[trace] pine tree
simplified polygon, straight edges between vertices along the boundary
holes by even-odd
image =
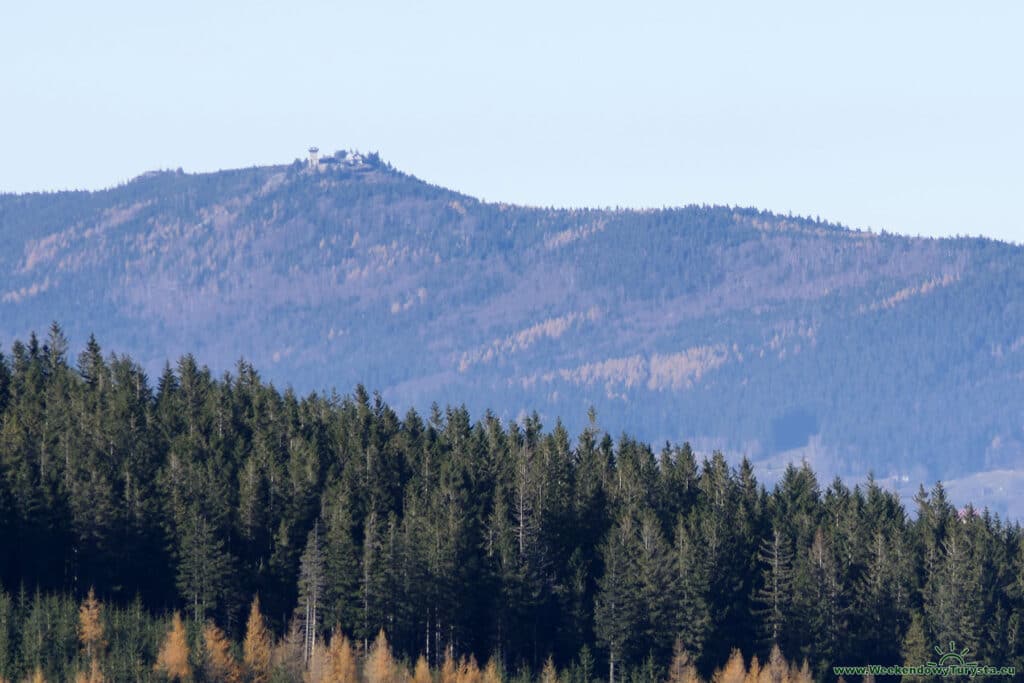
[[[230,642],[222,631],[213,622],[209,622],[203,627],[204,659],[203,671],[208,680],[226,683],[241,683],[241,670],[230,650]]]
[[[179,612],[175,611],[172,618],[172,623],[163,643],[160,648],[154,670],[162,673],[172,680],[186,681],[192,677],[192,670],[189,661],[189,649],[184,625]]]
[[[248,680],[254,683],[265,683],[270,679],[271,669],[272,637],[266,626],[260,607],[259,597],[255,596],[252,602],[246,628],[246,634],[243,646],[243,661]]]

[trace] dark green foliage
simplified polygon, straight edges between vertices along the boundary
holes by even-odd
[[[397,653],[412,662],[421,652],[436,666],[448,650],[484,661],[497,652],[505,671],[537,672],[550,654],[571,682],[588,683],[614,669],[617,682],[663,678],[677,641],[706,674],[725,662],[733,646],[764,661],[773,642],[824,676],[833,663],[894,663],[930,655],[930,647],[952,640],[994,664],[1024,662],[1024,537],[1019,526],[969,508],[954,510],[941,486],[919,494],[913,520],[895,495],[871,481],[851,489],[837,479],[823,492],[809,466],[790,466],[770,493],[759,485],[747,460],[734,467],[718,452],[699,462],[689,445],[666,445],[660,453],[624,435],[617,443],[597,428],[595,414],[574,444],[560,422],[546,432],[536,414],[506,425],[489,413],[474,424],[465,408],[434,409],[426,422],[411,410],[404,420],[360,386],[348,397],[280,393],[245,362],[219,380],[188,355],[161,376],[154,392],[138,365],[126,357],[105,356],[92,338],[72,371],[62,333],[55,325],[43,346],[35,339],[13,345],[9,363],[0,359],[5,392],[0,417],[0,592],[0,675],[19,681],[38,664],[53,681],[70,679],[85,666],[77,638],[77,604],[91,584],[105,604],[105,673],[110,680],[148,680],[170,609],[185,609],[193,637],[212,618],[238,643],[249,600],[257,593],[278,636],[288,632],[297,662],[336,625],[364,644],[383,628]]]

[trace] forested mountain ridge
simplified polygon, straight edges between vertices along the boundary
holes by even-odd
[[[954,642],[991,666],[1024,667],[1024,533],[987,512],[952,507],[942,486],[918,491],[911,516],[896,496],[871,480],[862,486],[822,482],[809,466],[789,466],[769,492],[746,460],[732,468],[719,453],[700,459],[687,443],[654,450],[641,441],[606,434],[594,413],[574,439],[560,423],[545,427],[535,414],[508,424],[487,413],[474,422],[463,407],[400,415],[360,386],[349,396],[283,393],[263,381],[254,367],[244,362],[218,380],[191,355],[163,371],[153,386],[132,358],[106,353],[91,339],[74,362],[67,339],[55,324],[45,337],[14,343],[9,357],[0,357],[0,654],[0,680],[66,681],[91,670],[100,672],[83,680],[354,681],[352,651],[343,676],[317,669],[325,643],[352,637],[368,683],[407,682],[406,674],[375,675],[381,648],[365,648],[382,630],[406,665],[418,660],[416,683],[470,683],[480,676],[455,677],[451,668],[494,662],[488,682],[611,681],[691,683],[725,665],[732,672],[713,681],[826,681],[833,665],[919,665],[933,656],[933,645]],[[754,656],[775,670],[766,678],[744,679],[744,669]],[[803,670],[785,679],[779,652]]]
[[[451,401],[511,419],[532,408],[579,431],[592,404],[613,434],[623,429],[651,440],[690,438],[699,450],[749,455],[768,479],[778,475],[781,458],[805,457],[824,473],[863,476],[869,471],[896,485],[946,478],[957,496],[1021,515],[1005,503],[1024,470],[1024,249],[984,239],[922,239],[847,230],[832,224],[746,209],[700,206],[650,211],[534,208],[482,202],[402,174],[372,155],[357,164],[336,163],[314,172],[304,162],[199,175],[153,172],[112,190],[0,196],[0,339],[11,340],[60,320],[74,341],[94,332],[140,360],[153,376],[167,360],[193,350],[219,373],[243,356],[263,368],[267,378],[304,390],[367,384],[401,407]]]

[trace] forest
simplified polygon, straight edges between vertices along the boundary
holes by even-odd
[[[756,465],[806,454],[826,482],[838,474],[861,482],[870,470],[885,482],[944,480],[954,493],[1023,519],[1024,506],[1008,495],[991,494],[1002,470],[1024,471],[1020,378],[1024,372],[1024,247],[983,239],[925,239],[847,229],[830,222],[741,207],[696,205],[649,210],[531,207],[482,200],[414,178],[370,154],[364,170],[339,165],[314,173],[302,162],[209,173],[155,172],[106,191],[0,194],[0,340],[6,347],[56,319],[79,345],[92,333],[130,353],[155,381],[165,360],[191,352],[219,376],[243,357],[258,367],[264,380],[300,393],[353,390],[357,383],[378,390],[392,406],[465,405],[478,420],[488,409],[505,424],[535,410],[550,424],[558,415],[574,437],[587,427],[586,408],[595,406],[604,428],[616,437],[623,431],[656,443],[688,441],[701,452],[746,453]],[[916,492],[912,484],[899,493],[908,502]]]
[[[878,483],[820,482],[807,464],[791,464],[771,491],[758,482],[749,461],[731,463],[719,452],[699,456],[687,443],[658,446],[604,432],[593,409],[582,432],[571,436],[559,420],[545,427],[537,412],[512,422],[450,406],[400,415],[360,385],[349,395],[280,391],[245,360],[219,378],[188,354],[153,381],[131,357],[105,352],[93,337],[76,356],[56,322],[42,340],[33,334],[0,356],[0,679],[7,681],[407,681],[448,683],[642,681],[826,681],[836,665],[924,663],[935,657],[935,645],[954,643],[979,661],[1024,669],[1024,549],[1020,524],[974,508],[955,509],[940,483],[919,492],[910,511]]]

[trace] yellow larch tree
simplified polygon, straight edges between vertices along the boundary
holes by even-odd
[[[243,663],[248,680],[254,683],[265,683],[269,680],[271,669],[272,638],[260,610],[259,596],[255,596],[252,603],[246,629],[246,635],[243,645]]]
[[[213,623],[208,621],[203,630],[204,656],[203,665],[204,673],[209,680],[227,683],[241,683],[242,677],[240,668],[230,650],[230,642],[222,630]]]
[[[325,670],[323,679],[325,683],[358,683],[358,677],[356,660],[354,652],[350,642],[338,628],[334,630],[326,657]]]
[[[179,612],[175,611],[173,615],[171,627],[159,651],[157,661],[154,667],[155,671],[163,672],[169,679],[182,681],[191,679],[192,671],[189,662],[189,650],[185,628]]]
[[[105,678],[102,673],[97,660],[93,659],[90,665],[90,669],[89,673],[80,671],[76,673],[74,681],[77,683],[105,683]],[[3,683],[3,679],[0,679],[0,683]]]
[[[724,668],[714,672],[712,679],[713,683],[744,683],[747,673],[742,654],[739,649],[734,647]]]
[[[88,683],[105,683],[105,678],[102,672],[97,658],[92,658],[90,665],[90,671],[87,680]]]
[[[777,645],[773,645],[769,655],[769,659],[762,668],[759,676],[758,683],[791,683],[788,663]]]
[[[87,659],[92,660],[100,656],[106,645],[104,638],[104,629],[102,621],[102,605],[97,599],[93,588],[90,588],[86,598],[79,607],[79,639],[85,652]]]
[[[804,658],[801,668],[797,671],[794,662],[793,671],[791,674],[791,680],[795,683],[814,683],[814,678],[810,670],[808,659]]]
[[[307,668],[303,680],[307,683],[324,683],[327,679],[327,653],[324,642],[320,639],[313,643],[311,647]]]
[[[553,656],[549,655],[542,669],[540,676],[540,683],[558,683],[558,673],[553,660]]]
[[[450,645],[447,650],[439,673],[440,683],[457,683],[458,673],[458,666],[454,656],[452,647]]]
[[[753,655],[749,668],[743,683],[759,683],[762,668],[757,655]]]
[[[674,646],[673,658],[668,673],[668,683],[702,683],[693,660],[689,653],[685,648],[681,640],[677,640]]]
[[[481,683],[482,675],[475,657],[471,654],[468,659],[464,658],[459,668],[459,672],[457,678],[458,683]]]
[[[381,628],[370,650],[364,668],[364,677],[367,683],[396,683],[396,666],[384,630]]]
[[[47,683],[41,667],[37,665],[32,674],[27,678],[25,680],[26,683]]]
[[[433,683],[433,677],[428,663],[425,657],[421,654],[418,658],[415,664],[412,679],[412,683]]]
[[[503,673],[498,658],[492,655],[489,659],[482,674],[482,683],[502,683],[503,679]]]

